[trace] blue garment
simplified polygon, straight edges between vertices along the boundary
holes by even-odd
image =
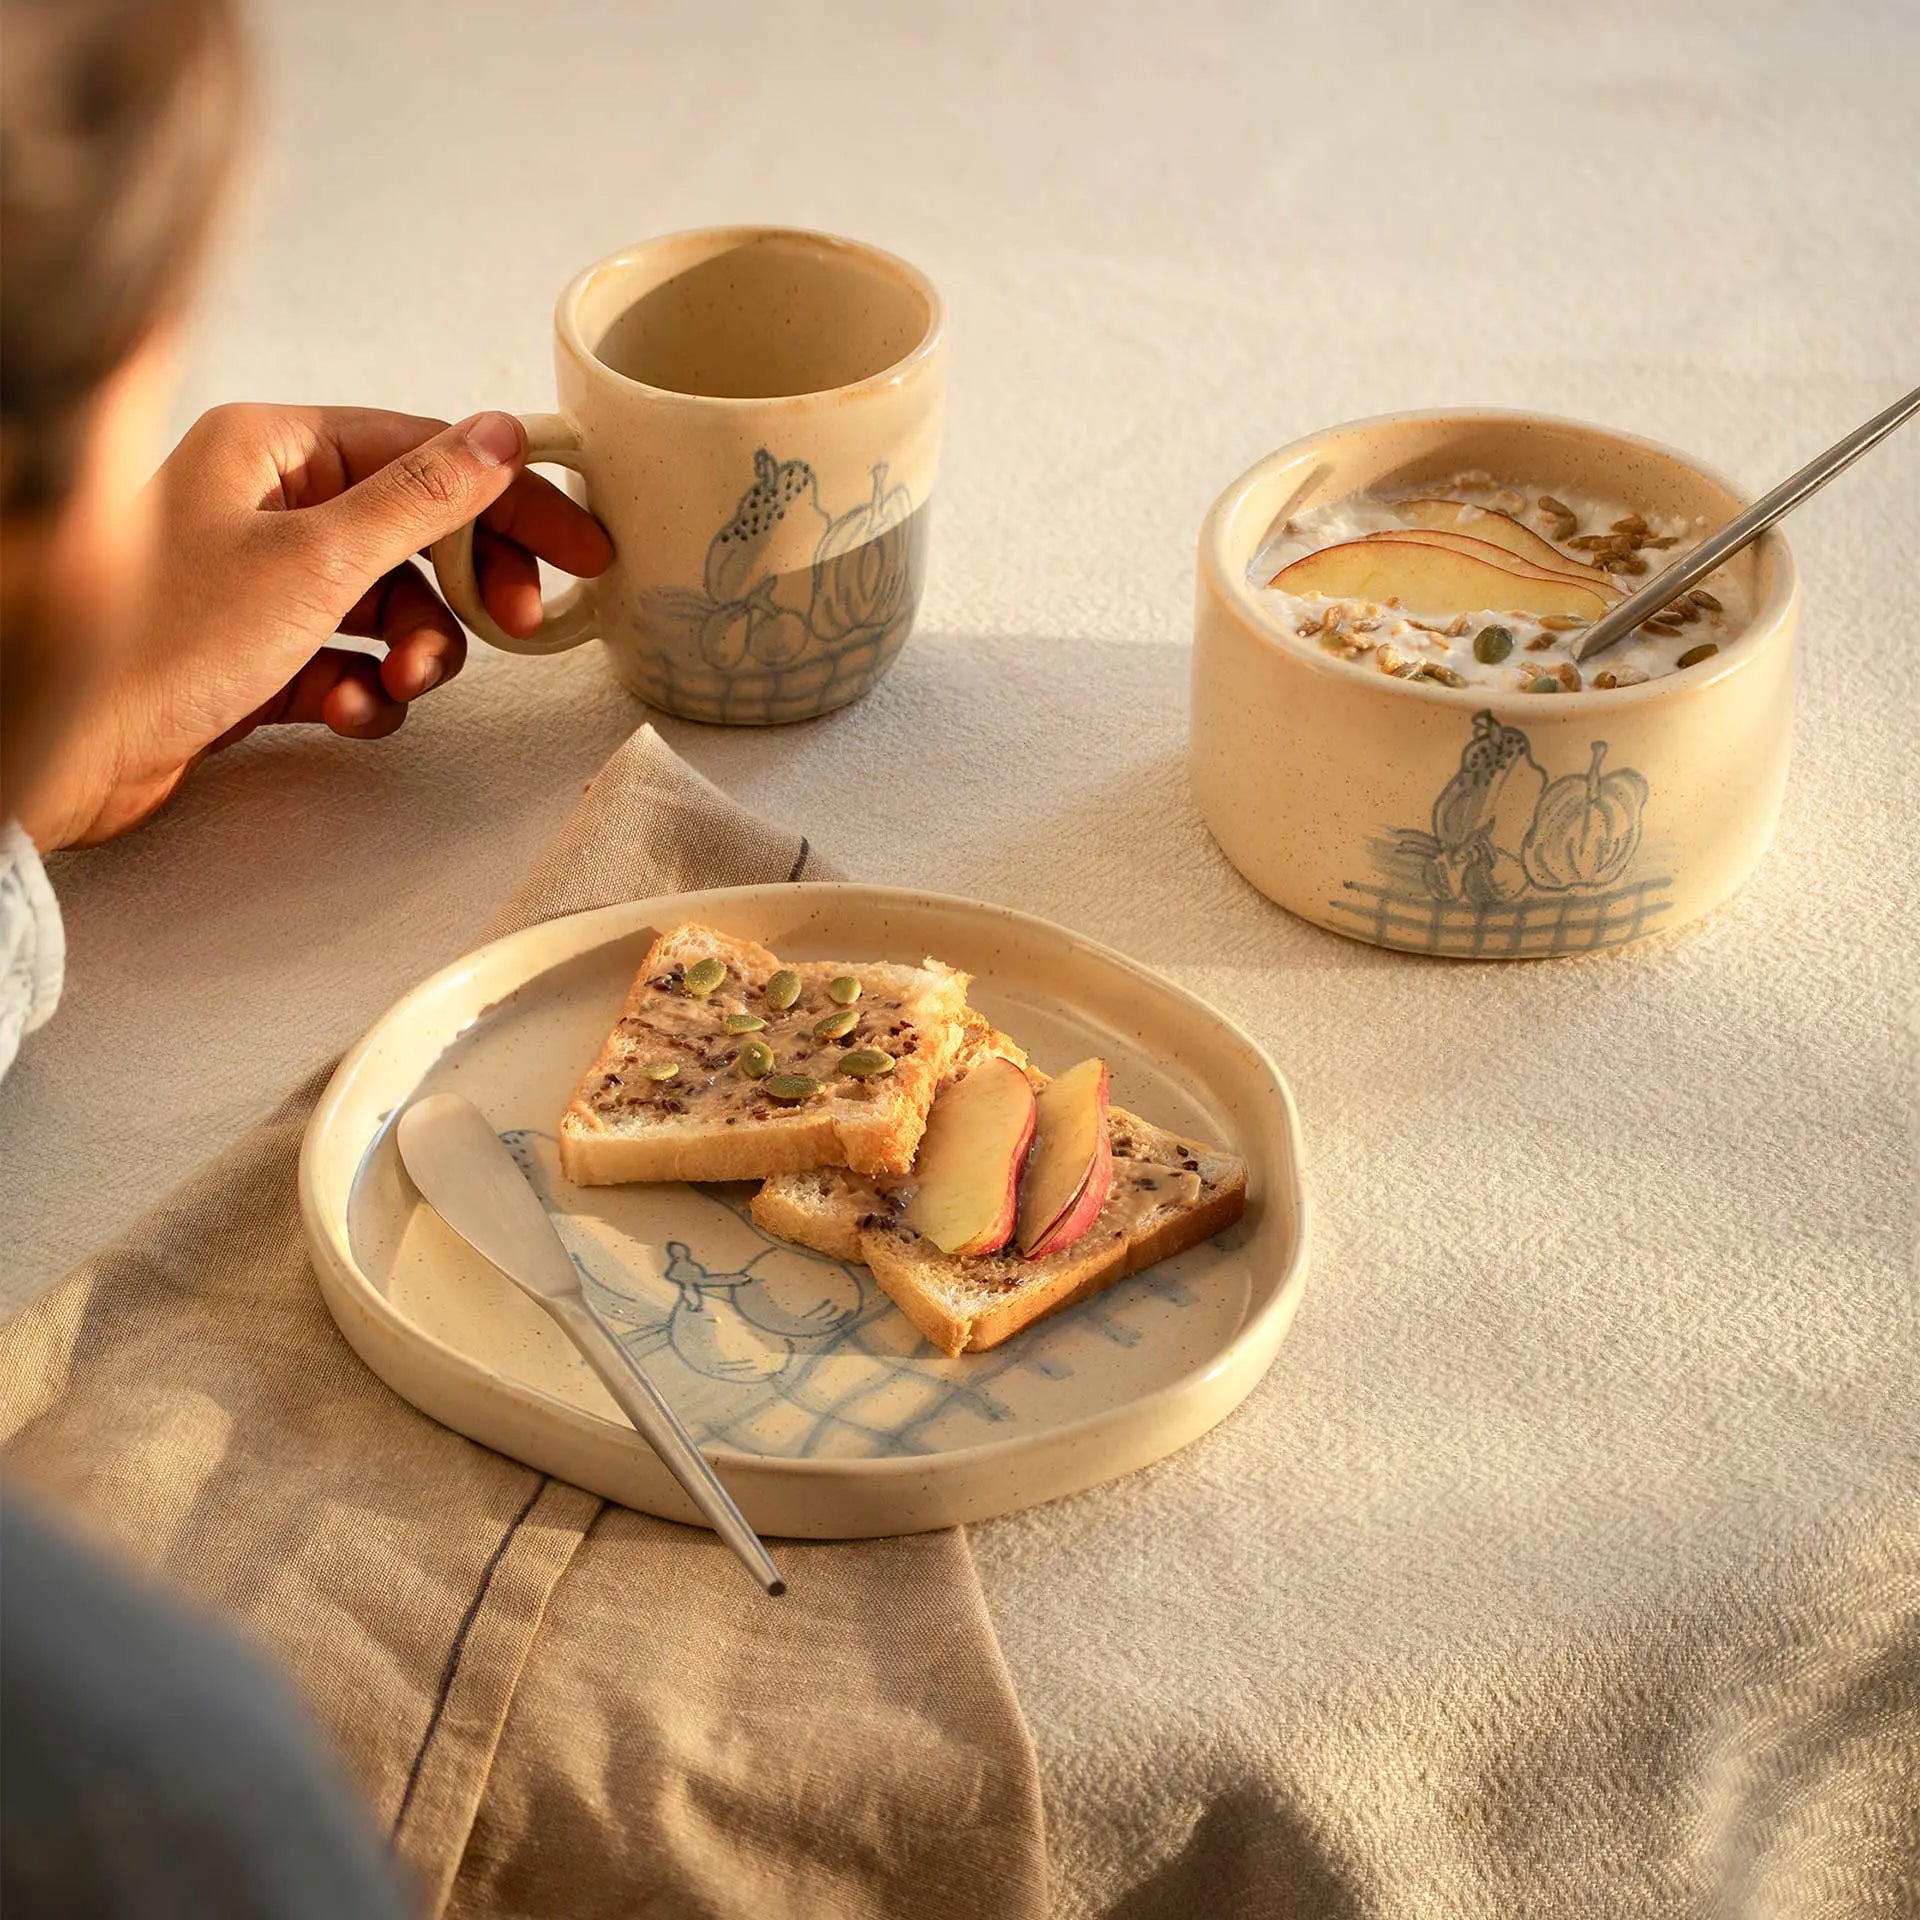
[[[398,1920],[409,1911],[395,1873],[282,1680],[223,1631],[129,1577],[10,1499],[0,1500],[0,1911],[9,1920],[371,1920]]]

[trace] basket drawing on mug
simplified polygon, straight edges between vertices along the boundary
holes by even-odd
[[[870,495],[833,516],[820,503],[816,474],[807,460],[779,460],[764,447],[754,454],[754,476],[731,517],[709,542],[702,586],[652,593],[633,618],[642,649],[638,690],[647,699],[688,717],[735,723],[769,723],[808,717],[857,698],[878,679],[906,639],[917,609],[926,570],[926,512],[901,484],[890,484],[885,461],[872,466]],[[819,528],[810,565],[781,573],[767,565],[768,548],[790,520]]]
[[[1606,766],[1607,741],[1591,740],[1587,766],[1552,779],[1536,760],[1528,734],[1485,711],[1477,713],[1458,768],[1434,801],[1429,830],[1395,829],[1371,846],[1382,884],[1348,880],[1330,908],[1365,939],[1404,950],[1459,957],[1561,954],[1596,950],[1636,938],[1649,930],[1670,905],[1670,879],[1632,875],[1651,789],[1638,770]]]

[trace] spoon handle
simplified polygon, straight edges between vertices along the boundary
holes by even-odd
[[[1573,651],[1581,662],[1607,648],[1719,566],[1920,410],[1919,387],[1837,442],[1761,498],[1719,532],[1612,609],[1581,636]]]

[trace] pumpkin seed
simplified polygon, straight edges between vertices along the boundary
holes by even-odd
[[[678,1076],[681,1069],[679,1062],[667,1062],[650,1066],[645,1069],[645,1077],[650,1081],[657,1083],[669,1082]]]
[[[896,1063],[892,1056],[877,1048],[861,1048],[843,1054],[838,1063],[839,1071],[860,1078],[878,1077],[891,1073]]]
[[[770,1045],[763,1040],[753,1039],[743,1044],[735,1063],[737,1072],[744,1078],[759,1079],[770,1073],[775,1061],[775,1056]]]
[[[1718,644],[1709,642],[1692,647],[1681,654],[1676,663],[1677,668],[1684,669],[1700,663],[1716,655],[1719,650]]]
[[[1536,694],[1556,693],[1563,691],[1560,682],[1550,675],[1542,674],[1533,679],[1528,690]]]
[[[1454,688],[1463,687],[1466,683],[1462,675],[1450,668],[1436,663],[1427,663],[1418,670],[1417,678]]]
[[[724,1030],[730,1034],[741,1034],[763,1030],[767,1024],[766,1020],[759,1016],[748,1013],[727,1014],[723,1022]]]
[[[775,972],[766,983],[764,997],[768,1005],[776,1011],[786,1011],[796,1003],[802,991],[802,982],[798,973],[790,969],[782,969]]]
[[[723,984],[727,976],[726,964],[718,958],[709,956],[689,968],[683,982],[686,993],[696,997],[707,998]]]
[[[827,1016],[816,1023],[812,1030],[816,1036],[825,1039],[841,1038],[851,1032],[858,1022],[859,1016],[855,1010],[849,1008]]]
[[[1476,659],[1485,664],[1498,664],[1512,652],[1515,638],[1509,629],[1498,625],[1490,625],[1479,632],[1474,641],[1474,652]]]
[[[1696,588],[1688,596],[1689,601],[1696,607],[1704,611],[1716,613],[1723,611],[1723,604],[1716,596],[1704,589]]]
[[[811,1099],[822,1091],[822,1083],[810,1075],[796,1074],[771,1075],[762,1082],[763,1091],[771,1098],[782,1103],[795,1104]]]
[[[829,999],[839,1006],[846,1007],[857,1002],[861,994],[861,985],[858,979],[850,975],[843,975],[832,980],[826,989]]]

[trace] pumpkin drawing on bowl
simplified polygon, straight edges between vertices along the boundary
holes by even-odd
[[[1602,773],[1608,743],[1595,740],[1586,773],[1561,777],[1548,786],[1535,810],[1522,855],[1526,876],[1540,889],[1552,891],[1605,886],[1621,876],[1639,844],[1642,814],[1649,796],[1648,781],[1632,768]]]
[[[833,642],[886,628],[905,608],[911,592],[910,535],[911,498],[904,486],[887,487],[888,466],[883,462],[873,466],[871,497],[832,521],[820,540],[813,569],[811,628],[822,641]]]

